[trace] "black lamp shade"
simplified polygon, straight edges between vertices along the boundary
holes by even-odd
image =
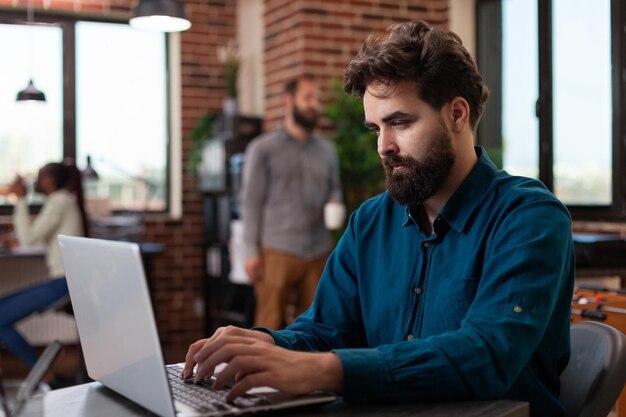
[[[178,0],[140,0],[134,10],[134,17],[130,19],[130,25],[135,28],[144,30],[168,32],[177,32],[184,31],[190,28],[191,24],[186,15],[183,4]]]
[[[26,88],[18,92],[16,99],[16,101],[40,101],[45,102],[46,100],[45,94],[34,86],[32,79],[30,79],[28,84]]]
[[[86,168],[82,170],[81,174],[83,179],[86,180],[97,180],[99,179],[99,175],[95,169],[93,167],[91,163],[91,158],[89,154],[86,159],[87,159],[87,163]]]

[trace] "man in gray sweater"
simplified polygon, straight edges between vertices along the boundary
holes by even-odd
[[[324,205],[329,202],[341,202],[342,196],[340,185],[337,155],[333,145],[325,138],[313,132],[321,114],[320,91],[309,76],[301,76],[286,84],[283,96],[285,115],[283,126],[254,140],[246,150],[242,190],[242,215],[244,224],[245,268],[250,280],[254,283],[257,304],[255,325],[276,329],[282,328],[285,323],[285,313],[287,302],[293,290],[297,293],[296,316],[309,307],[313,300],[317,284],[332,246],[330,235],[324,224]]]

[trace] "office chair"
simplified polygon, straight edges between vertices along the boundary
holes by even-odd
[[[571,355],[569,363],[561,375],[561,399],[564,404],[567,417],[606,417],[614,405],[626,381],[626,336],[616,329],[603,323],[588,321],[571,325]]]

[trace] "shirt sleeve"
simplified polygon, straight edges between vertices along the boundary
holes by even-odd
[[[49,240],[50,236],[60,223],[63,217],[65,208],[62,199],[49,197],[39,213],[31,223],[27,202],[22,198],[17,201],[14,211],[14,224],[17,237],[21,244],[30,245],[45,243]]]
[[[244,232],[244,249],[246,258],[259,256],[261,237],[261,230],[263,211],[263,207],[266,195],[267,181],[268,174],[263,160],[263,156],[257,144],[253,143],[247,150],[245,159],[241,194],[242,204],[242,216]]]
[[[494,227],[484,259],[484,271],[473,302],[459,329],[433,336],[369,348],[365,347],[365,330],[360,320],[357,278],[358,269],[353,256],[347,248],[355,243],[351,224],[348,238],[338,248],[323,277],[313,306],[290,327],[273,335],[277,344],[288,348],[306,350],[332,350],[340,357],[344,375],[343,396],[348,401],[378,400],[383,401],[404,401],[499,398],[504,395],[527,365],[540,344],[559,302],[569,307],[573,277],[573,253],[570,216],[562,205],[552,199],[524,202],[501,216],[500,224]]]

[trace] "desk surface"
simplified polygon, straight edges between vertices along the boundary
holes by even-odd
[[[282,417],[294,416],[323,417],[373,416],[409,417],[439,417],[528,417],[528,403],[500,400],[498,401],[439,403],[406,404],[398,405],[375,405],[371,404],[355,405],[347,404],[339,401],[323,407],[307,409],[294,409],[294,412],[283,411],[274,415]],[[98,383],[91,383],[47,393],[33,397],[23,410],[20,417],[95,417],[114,416],[119,417],[152,416],[153,414],[120,396]],[[273,416],[274,413],[268,413],[263,415]]]

